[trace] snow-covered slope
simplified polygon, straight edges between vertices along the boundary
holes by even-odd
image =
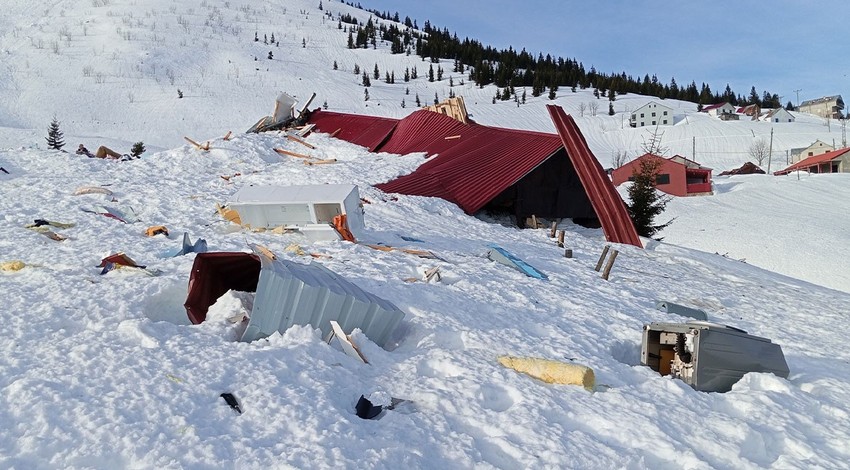
[[[466,74],[453,72],[453,60],[433,64],[413,54],[389,54],[389,44],[378,42],[376,49],[347,49],[347,32],[340,28],[339,14],[353,15],[365,23],[370,14],[337,2],[327,2],[320,11],[317,2],[301,0],[278,4],[235,1],[170,2],[162,0],[139,3],[126,0],[50,0],[34,8],[29,1],[6,1],[0,36],[0,148],[43,144],[44,131],[54,115],[61,121],[69,141],[85,141],[89,147],[105,144],[123,147],[140,140],[157,150],[181,145],[183,135],[199,139],[218,137],[224,128],[241,131],[272,111],[273,99],[281,90],[303,99],[317,92],[313,107],[327,103],[330,110],[400,117],[414,110],[417,94],[423,106],[448,97],[450,92],[464,97],[475,120],[483,124],[553,132],[544,104],[552,103],[545,94],[534,99],[528,89],[526,104],[518,106],[511,100],[492,103],[496,87],[479,88],[466,80]],[[768,140],[773,129],[774,170],[785,166],[787,149],[806,147],[817,139],[840,145],[845,139],[839,124],[800,114],[796,123],[722,122],[696,111],[695,103],[665,100],[676,111],[678,124],[663,128],[663,146],[720,171],[736,167],[751,159],[747,151],[756,138]],[[622,94],[614,103],[615,116],[607,116],[608,100],[595,98],[590,89],[573,92],[564,84],[553,102],[574,115],[598,159],[608,168],[615,152],[626,151],[631,158],[639,155],[649,130],[628,128],[628,113],[654,98]],[[353,74],[355,66],[371,76],[377,64],[380,78],[373,79],[366,102],[360,74]],[[427,72],[431,66],[445,70],[442,81],[429,82]],[[404,71],[417,68],[418,78],[404,83]],[[395,84],[384,83],[387,72],[395,76]],[[595,116],[588,110],[592,102],[599,106]],[[276,44],[264,44],[273,34]]]
[[[717,178],[714,197],[675,199],[664,214],[676,218],[660,242],[645,240],[646,249],[622,246],[608,282],[593,269],[605,244],[602,232],[562,223],[575,257],[567,260],[545,230],[519,230],[470,217],[443,200],[385,194],[371,186],[415,169],[422,155],[375,154],[317,132],[307,137],[315,157],[338,160],[336,164],[308,166],[272,151],[276,147],[303,153],[305,148],[274,133],[247,135],[241,132],[270,111],[281,90],[303,99],[313,92],[332,110],[398,116],[411,112],[417,92],[424,104],[448,95],[448,84],[423,80],[429,64],[412,55],[391,56],[386,49],[350,51],[334,17],[339,12],[367,16],[341,3],[291,0],[281,4],[232,1],[49,0],[38,4],[12,0],[0,18],[0,184],[0,263],[22,261],[23,269],[0,272],[6,328],[0,339],[0,468],[18,468],[842,468],[850,458],[850,358],[839,326],[847,322],[848,263],[839,248],[848,244],[847,175]],[[305,326],[250,343],[234,341],[240,327],[225,320],[249,309],[250,294],[228,292],[212,308],[207,323],[190,327],[183,305],[194,255],[163,257],[179,245],[183,232],[207,240],[210,251],[245,251],[256,242],[295,262],[310,262],[290,245],[321,255],[323,265],[398,306],[406,315],[386,351],[353,332],[371,365],[361,364]],[[658,299],[705,309],[711,320],[744,329],[782,345],[791,373],[787,380],[768,374],[748,374],[727,393],[702,393],[640,365],[641,327],[647,322],[687,320],[655,309]],[[345,242],[310,242],[299,235],[249,232],[223,220],[214,208],[246,184],[357,183],[366,202],[364,242],[431,250],[442,259],[426,259]],[[769,136],[770,125],[740,121],[727,123],[691,113],[692,103],[670,102],[683,118],[664,132],[663,143],[684,156],[696,137],[698,160],[719,170],[741,165],[753,135]],[[457,85],[475,119],[486,124],[552,131],[543,97],[518,107],[512,102],[490,103],[496,89]],[[596,372],[596,389],[545,384],[502,367],[495,359],[500,354],[540,357],[589,366]],[[638,149],[646,131],[623,128],[623,115],[576,116],[597,156],[606,167],[612,151]],[[150,150],[139,160],[112,163],[44,149],[45,129],[55,113],[70,147],[106,144],[125,153],[133,142],[144,141]],[[774,146],[803,147],[817,137],[829,143],[840,130],[799,114],[797,123],[774,126]],[[486,258],[487,245],[495,242],[548,275],[549,281],[534,280]],[[361,394],[409,400],[376,420],[357,419],[353,409]],[[365,71],[394,69],[396,85],[374,80],[367,103],[353,64]],[[127,224],[85,211],[100,206],[133,207],[141,221]],[[100,260],[120,250],[148,269],[123,268],[101,275]],[[24,227],[37,219],[75,224],[51,230],[67,239],[58,242]],[[562,88],[556,103],[575,113],[593,95]],[[625,94],[614,103],[617,111],[634,109],[650,98]],[[219,396],[226,391],[238,397],[244,414],[235,414]],[[439,266],[440,282],[404,282]],[[183,136],[212,141],[209,153],[184,144]],[[146,226],[166,224],[170,236],[145,237]],[[82,186],[103,186],[114,193],[73,195]],[[399,84],[404,68],[415,66],[421,78]],[[274,33],[281,46],[264,45],[262,35]]]

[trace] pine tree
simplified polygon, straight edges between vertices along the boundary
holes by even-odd
[[[608,113],[610,116],[614,116],[615,114],[613,103],[609,101],[609,108]]]
[[[348,36],[348,40],[347,45],[348,49],[354,49],[355,47],[355,45],[353,35],[351,31],[349,31]]]
[[[434,104],[436,105],[439,104],[439,98],[437,92],[435,92],[434,100]]]
[[[434,82],[434,72],[433,65],[429,65],[428,80],[430,82]]]
[[[634,172],[632,185],[627,189],[630,201],[627,208],[639,235],[646,237],[651,237],[672,223],[672,219],[664,224],[655,225],[655,218],[663,212],[671,197],[659,195],[656,189],[656,183],[663,161],[661,157],[650,155],[642,158]]]
[[[65,144],[63,140],[63,134],[59,127],[60,123],[55,116],[54,116],[52,121],[48,129],[48,137],[46,137],[47,144],[49,149],[61,150],[61,149]]]
[[[146,149],[142,141],[141,141],[134,143],[131,149],[130,154],[133,158],[139,158],[146,150]]]
[[[364,101],[369,101],[370,97],[369,93],[368,88],[364,88]]]
[[[333,65],[333,70],[338,70],[338,65],[336,60],[334,60]]]
[[[380,74],[378,64],[376,63],[374,68],[373,75],[374,79],[380,79]]]
[[[271,60],[273,60],[273,52],[271,51],[269,51],[268,55],[268,59]]]

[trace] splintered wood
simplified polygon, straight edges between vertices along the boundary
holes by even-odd
[[[210,143],[209,141],[205,142],[206,143],[202,145],[188,137],[184,136],[184,139],[191,144],[200,150],[206,151],[210,150]]]
[[[312,149],[316,149],[316,146],[313,145],[301,139],[300,138],[290,134],[287,134],[286,137],[290,140],[298,143],[308,148]]]
[[[284,149],[278,148],[274,148],[273,150],[279,154],[285,155],[298,158],[309,159],[314,159],[317,157],[314,157],[307,155],[289,151]]]

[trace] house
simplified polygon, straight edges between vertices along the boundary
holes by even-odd
[[[706,106],[700,111],[723,120],[737,120],[740,118],[736,112],[738,110],[731,104],[727,102]]]
[[[790,150],[790,160],[792,164],[813,156],[826,153],[835,150],[834,146],[825,143],[819,140],[817,140],[807,148],[795,148]]]
[[[850,148],[844,148],[808,157],[792,165],[785,169],[775,172],[774,175],[784,175],[796,171],[804,171],[810,173],[850,173]]]
[[[758,120],[761,113],[761,107],[757,104],[752,104],[744,106],[737,108],[737,113],[751,117],[751,120]]]
[[[387,119],[336,113],[318,109],[312,112],[308,118],[318,132],[335,133],[337,137],[354,142],[368,143],[372,151],[400,154],[425,153],[426,159],[414,172],[375,186],[385,192],[441,198],[456,204],[468,215],[484,210],[506,212],[515,216],[521,226],[530,215],[551,219],[570,218],[577,222],[602,228],[607,240],[614,242],[642,246],[624,203],[585,141],[573,119],[556,106],[547,106],[558,134],[483,126],[473,122],[465,124],[443,114],[420,109],[395,122],[391,128],[383,127]],[[364,142],[360,130],[380,128],[385,135],[379,139],[377,132]]]
[[[794,116],[789,112],[783,108],[779,107],[770,111],[766,113],[762,119],[765,121],[774,123],[787,122],[794,122],[795,120]]]
[[[844,105],[841,95],[834,95],[804,101],[798,106],[797,111],[812,114],[820,117],[827,118],[841,119],[843,116],[842,112]]]
[[[673,115],[673,109],[669,107],[651,100],[650,102],[638,108],[632,112],[629,121],[630,127],[640,127],[662,125],[670,125],[674,124]]]
[[[711,184],[711,173],[712,169],[704,167],[698,163],[678,155],[668,158],[650,154],[645,154],[614,170],[612,174],[613,185],[619,185],[632,180],[635,172],[639,170],[641,161],[648,158],[659,159],[661,163],[656,181],[656,188],[661,191],[674,196],[708,195],[712,193]]]

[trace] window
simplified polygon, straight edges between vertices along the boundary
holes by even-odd
[[[660,185],[669,184],[670,184],[670,175],[668,174],[658,174],[656,178],[656,184]]]
[[[640,117],[643,118],[644,118],[644,113],[641,113]]]
[[[666,124],[664,125],[668,124],[668,119],[667,121],[666,119],[662,121],[662,124]]]
[[[636,120],[636,115],[634,114],[632,114],[631,117],[632,120]]]
[[[668,111],[663,111],[663,115],[666,116],[668,115]]]
[[[656,125],[656,121],[654,119],[652,122],[652,125]]]
[[[652,117],[655,117],[656,116],[656,112],[652,112]]]

